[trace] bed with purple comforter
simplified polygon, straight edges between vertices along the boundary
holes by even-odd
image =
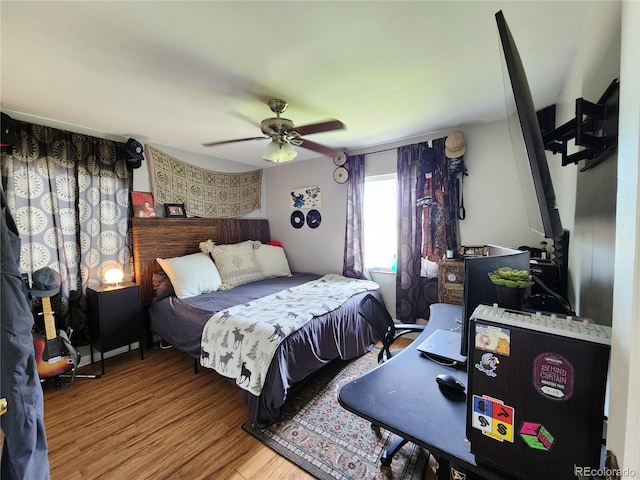
[[[211,238],[230,243],[249,238],[269,242],[267,220],[209,219],[139,219],[133,218],[133,237],[136,279],[142,288],[143,303],[148,305],[150,331],[175,348],[185,352],[201,362],[203,330],[211,317],[234,306],[248,303],[320,279],[320,275],[301,273],[262,280],[238,286],[229,290],[219,291],[181,299],[173,294],[171,283],[154,259],[190,254],[197,251],[198,242]],[[312,318],[280,342],[269,365],[260,394],[256,395],[242,388],[244,399],[248,406],[251,421],[257,427],[263,427],[277,420],[291,386],[336,359],[353,359],[370,351],[376,341],[373,331],[358,313],[359,301],[368,293],[380,298],[379,290],[368,290],[353,295],[336,308]],[[231,237],[228,232],[235,232]]]

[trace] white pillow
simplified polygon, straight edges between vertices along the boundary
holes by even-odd
[[[205,293],[216,291],[220,288],[222,281],[216,266],[209,256],[203,253],[196,253],[180,257],[176,257],[167,259],[158,258],[156,259],[171,281],[177,296],[182,299],[199,295]]]
[[[254,242],[249,240],[239,243],[214,246],[200,244],[202,250],[207,249],[213,258],[222,280],[220,290],[228,290],[237,286],[265,279],[263,275],[254,253]]]
[[[278,246],[261,244],[259,248],[254,251],[255,255],[264,277],[267,278],[282,276],[291,276],[291,273],[284,249]]]

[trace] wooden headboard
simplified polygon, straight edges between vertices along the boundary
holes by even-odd
[[[162,270],[160,265],[156,262],[156,258],[171,258],[199,252],[199,243],[211,239],[218,244],[227,244],[240,242],[246,240],[259,240],[264,243],[270,241],[269,225],[267,219],[214,219],[192,218],[141,218],[133,217],[132,222],[132,236],[136,283],[140,286],[143,305],[150,303],[153,297],[153,285],[152,280],[153,272]]]

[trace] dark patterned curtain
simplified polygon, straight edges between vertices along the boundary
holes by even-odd
[[[426,200],[422,202],[423,237],[422,246],[422,257],[433,262],[440,261],[445,255],[447,249],[455,250],[457,245],[458,192],[456,177],[449,172],[449,162],[445,154],[445,138],[433,140],[430,161],[422,163],[424,182],[422,198]]]
[[[418,318],[429,319],[429,305],[438,301],[437,294],[437,278],[420,277],[423,259],[433,262],[441,261],[448,249],[455,250],[457,246],[458,204],[458,186],[457,173],[449,170],[449,162],[444,152],[446,138],[441,138],[433,141],[433,149],[425,142],[398,148],[398,269],[396,277],[396,317],[404,323],[412,323]]]
[[[450,170],[451,161],[445,156],[445,137],[431,141],[435,151],[438,164],[437,173],[440,190],[437,198],[441,203],[441,215],[433,219],[429,218],[429,222],[425,221],[425,225],[437,224],[437,228],[431,227],[431,231],[437,231],[439,235],[428,243],[432,249],[425,248],[422,255],[433,261],[441,260],[447,249],[456,250],[458,246],[458,220],[465,217],[460,215],[460,209],[459,200],[460,196],[458,175],[466,175],[456,170]]]
[[[445,255],[447,249],[455,249],[457,245],[458,193],[456,174],[449,171],[449,162],[444,153],[446,138],[433,140],[433,149],[426,142],[398,148],[398,254],[396,284],[396,315],[399,320],[406,323],[413,323],[418,318],[429,319],[429,306],[437,301],[437,279],[421,277],[421,267],[424,259],[433,262],[440,261]]]
[[[398,194],[398,241],[396,287],[396,317],[403,323],[414,323],[418,317],[428,319],[428,311],[429,303],[425,296],[425,286],[427,279],[420,276],[421,267],[422,227],[422,213],[423,207],[418,202],[422,197],[423,188],[419,188],[419,184],[424,185],[422,165],[432,153],[427,142],[398,147],[397,160]]]
[[[362,222],[362,205],[363,201],[365,176],[364,171],[365,155],[356,155],[354,156],[349,156],[345,166],[348,170],[349,174],[347,182],[347,214],[345,234],[345,243],[343,263],[343,275],[347,277],[358,278],[364,278],[364,265],[363,261],[364,243],[364,234]]]
[[[21,271],[31,273],[43,267],[49,267],[59,272],[62,279],[61,293],[52,298],[58,328],[72,327],[74,331],[73,343],[77,345],[88,344],[89,338],[86,311],[85,288],[102,284],[104,272],[112,268],[124,270],[125,279],[131,279],[131,258],[128,237],[129,201],[132,184],[132,173],[125,160],[124,144],[28,123],[16,121],[19,143],[10,154],[2,153],[2,182],[10,208],[15,218],[22,243],[20,265]]]

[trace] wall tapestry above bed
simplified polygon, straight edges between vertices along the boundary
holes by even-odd
[[[161,203],[184,203],[187,215],[208,218],[231,218],[243,216],[261,208],[261,198],[262,170],[237,173],[216,172],[203,169],[186,163],[146,145],[147,158],[153,193],[155,200]]]

